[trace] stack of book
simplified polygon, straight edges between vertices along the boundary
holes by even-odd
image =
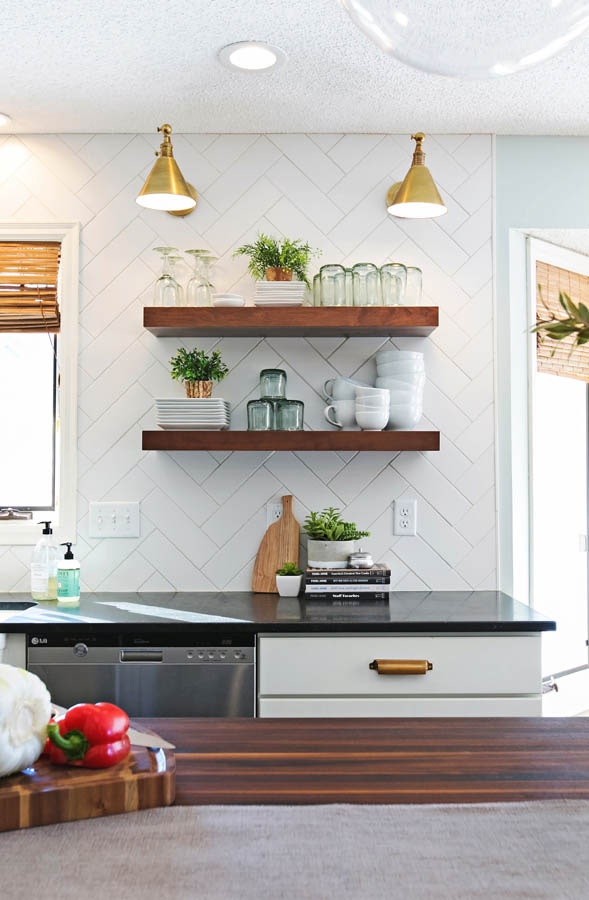
[[[391,572],[384,564],[377,563],[370,568],[323,569],[307,568],[305,578],[305,600],[307,605],[319,605],[340,609],[347,612],[356,609],[363,612],[388,606]]]

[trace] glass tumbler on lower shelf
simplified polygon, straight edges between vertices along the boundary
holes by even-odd
[[[279,431],[288,431],[303,430],[304,410],[304,405],[303,401],[283,399],[275,402],[275,429]]]
[[[369,263],[358,263],[352,267],[353,291],[354,306],[375,306],[380,305],[380,284],[379,273],[376,265]]]
[[[280,369],[265,369],[260,372],[260,393],[262,398],[267,399],[281,399],[285,397],[287,376],[285,371]]]
[[[405,304],[405,298],[407,278],[407,269],[405,265],[398,263],[387,263],[380,268],[380,277],[382,304],[385,306],[398,306]]]
[[[274,418],[274,404],[271,400],[256,399],[248,402],[247,407],[248,430],[257,431],[265,431],[274,430],[275,425]]]

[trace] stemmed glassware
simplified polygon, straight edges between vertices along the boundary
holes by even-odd
[[[214,288],[210,281],[210,265],[218,259],[210,254],[207,250],[199,249],[189,249],[184,252],[192,256],[193,262],[193,273],[186,286],[187,305],[204,307],[212,305],[212,296]]]
[[[162,272],[155,282],[154,301],[154,305],[168,307],[181,305],[182,301],[182,288],[174,276],[173,272],[173,268],[178,257],[171,256],[179,251],[175,247],[157,247],[153,249],[163,257]]]

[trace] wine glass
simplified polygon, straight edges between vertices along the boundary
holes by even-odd
[[[201,249],[189,249],[184,252],[190,255],[193,261],[193,272],[186,285],[186,304],[189,306],[197,306],[210,305],[206,301],[207,296],[208,280],[204,277],[202,261],[202,257],[209,255],[207,250]]]
[[[196,305],[205,306],[210,306],[212,303],[212,296],[215,291],[215,287],[211,282],[210,268],[219,258],[206,253],[200,256],[200,260],[202,273],[202,283],[200,287],[199,300]]]
[[[153,249],[162,256],[162,273],[155,282],[154,303],[157,306],[164,306],[168,307],[173,306],[180,305],[182,291],[180,286],[173,274],[173,267],[178,257],[174,257],[174,262],[171,259],[172,254],[177,253],[177,248],[171,247],[157,247]]]

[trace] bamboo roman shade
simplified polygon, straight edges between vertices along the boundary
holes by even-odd
[[[566,314],[559,302],[559,292],[566,293],[575,304],[582,302],[589,307],[589,277],[542,262],[536,261],[537,304],[537,320],[547,320],[552,312],[558,318],[564,318]],[[560,341],[554,340],[541,331],[537,336],[537,363],[538,371],[589,382],[589,344],[574,348],[571,354],[575,337],[566,338]]]
[[[13,242],[0,240],[0,332],[59,332],[60,316],[58,302],[58,275],[61,246],[60,242],[24,241]]]

